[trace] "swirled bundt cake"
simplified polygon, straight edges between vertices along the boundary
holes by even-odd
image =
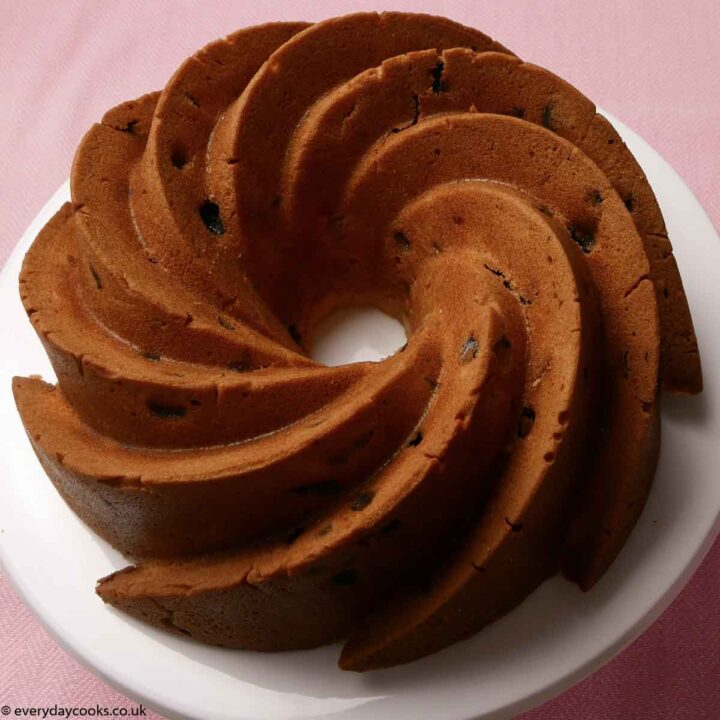
[[[79,518],[138,564],[100,580],[97,590],[103,600],[139,618],[209,643],[258,650],[299,649],[347,638],[340,667],[361,671],[414,660],[473,633],[513,607],[558,568],[584,588],[591,588],[619,552],[643,506],[653,477],[659,446],[659,389],[699,393],[702,377],[691,318],[660,211],[643,172],[612,126],[583,95],[552,73],[522,61],[489,37],[441,17],[390,13],[352,15],[310,25],[288,22],[246,29],[208,46],[180,66],[163,90],[117,106],[86,134],[72,169],[72,200],[47,224],[26,256],[20,280],[23,303],[57,373],[57,387],[32,378],[15,378],[15,398],[33,447],[53,483]],[[381,362],[325,368],[306,356],[307,342],[318,322],[337,308],[369,303],[404,321],[408,346]]]

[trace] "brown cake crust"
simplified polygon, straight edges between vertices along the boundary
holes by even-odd
[[[228,222],[229,232],[238,238],[248,275],[263,286],[266,299],[273,311],[287,325],[310,326],[310,318],[298,317],[298,309],[307,307],[298,293],[301,289],[294,271],[297,255],[291,259],[295,235],[288,233],[282,222],[282,210],[287,199],[283,193],[283,169],[287,155],[313,104],[338,85],[396,55],[428,48],[468,47],[478,51],[510,52],[485,34],[447,19],[421,14],[386,12],[351,14],[317,23],[296,36],[271,55],[244,92],[229,108],[217,126],[209,153],[209,187]],[[322,280],[323,274],[319,268],[309,284]]]
[[[340,667],[362,671],[416,659],[470,634],[510,609],[560,567],[583,588],[591,588],[619,552],[645,504],[659,449],[659,384],[680,392],[699,392],[702,378],[690,314],[659,209],[646,177],[615,131],[587,98],[548,71],[523,62],[489,37],[443,18],[401,13],[363,13],[314,24],[278,23],[240,31],[203,49],[182,65],[163,90],[113,108],[82,140],[72,171],[72,197],[37,238],[23,264],[20,295],[57,374],[58,387],[33,379],[15,378],[14,396],[33,447],[52,482],[78,516],[137,564],[100,580],[96,591],[107,602],[148,622],[213,644],[264,651],[306,648],[348,637]],[[384,362],[324,368],[304,354],[317,322],[338,307],[373,304],[404,322],[409,344]]]
[[[645,497],[648,477],[640,471],[646,465],[646,446],[654,453],[658,445],[644,440],[651,433],[651,416],[657,391],[658,353],[658,325],[652,285],[647,279],[648,263],[640,240],[623,204],[602,173],[585,155],[545,129],[509,117],[485,114],[468,114],[432,119],[386,141],[357,168],[347,194],[349,205],[345,216],[355,218],[353,207],[371,209],[362,218],[358,233],[374,237],[390,224],[409,186],[415,194],[429,187],[464,177],[481,177],[518,186],[535,196],[563,225],[578,226],[580,218],[590,226],[590,213],[595,212],[592,246],[582,256],[598,295],[604,335],[605,399],[599,413],[601,439],[592,462],[588,485],[610,498],[611,516],[595,505],[590,513],[605,538],[591,549],[573,550],[589,561],[577,581],[590,586],[598,575],[590,575],[613,560],[618,535],[626,537],[627,527],[635,518],[635,506],[624,508],[621,497]],[[455,565],[433,582],[438,594],[487,595],[484,613],[456,615],[447,599],[442,602],[443,618],[421,619],[398,640],[400,647],[378,650],[357,660],[351,646],[344,656],[344,667],[366,669],[394,662],[394,653],[439,649],[424,633],[436,622],[443,625],[444,644],[467,635],[515,604],[553,569],[551,548],[568,499],[560,489],[568,482],[550,481],[553,493],[547,498],[542,479],[531,481],[543,466],[541,455],[534,464],[515,474],[512,461],[523,456],[516,452],[493,500],[488,505]],[[503,557],[502,572],[511,574],[518,565],[506,556],[508,536],[517,556],[533,557],[533,572],[523,572],[516,582],[490,574],[486,585],[484,573],[476,568],[493,567],[496,555]],[[364,627],[359,654],[370,638],[375,642],[389,643],[384,623],[376,633],[372,623]],[[429,216],[449,226],[447,215],[440,214],[460,191],[454,190],[435,206]],[[605,197],[600,210],[590,199],[595,189]],[[571,438],[576,452],[590,439]],[[382,207],[376,202],[379,187],[383,187]],[[419,601],[415,597],[408,604],[415,612]],[[464,211],[452,211],[465,218],[473,203]],[[552,449],[547,457],[558,459],[558,450]],[[578,472],[571,462],[565,473]],[[416,171],[418,165],[429,169],[420,175]],[[520,525],[519,539],[510,535]],[[398,626],[398,614],[388,624]],[[467,585],[485,590],[463,590]],[[478,233],[477,225],[467,232]],[[549,383],[546,369],[543,384]]]
[[[287,225],[306,237],[329,236],[327,218],[339,216],[339,195],[352,169],[374,143],[389,133],[399,133],[438,114],[468,111],[509,115],[546,127],[579,148],[598,165],[624,201],[643,240],[650,267],[661,324],[661,378],[671,392],[695,394],[702,390],[702,375],[698,349],[688,305],[661,212],[644,172],[610,123],[597,112],[594,104],[568,83],[544,69],[506,53],[470,51],[461,47],[438,52],[432,49],[393,57],[328,92],[306,115],[289,148],[283,180]],[[309,250],[322,257],[334,243],[331,233],[325,244],[315,241]],[[439,76],[434,83],[427,82],[434,72]],[[601,205],[603,197],[594,196],[596,202]]]
[[[434,545],[453,530],[463,508],[475,503],[489,492],[490,464],[507,437],[516,417],[517,403],[512,394],[520,389],[519,372],[524,346],[522,325],[510,326],[500,321],[496,311],[482,313],[472,327],[463,327],[447,346],[439,375],[430,377],[435,393],[421,422],[398,452],[392,463],[307,525],[289,545],[287,541],[238,552],[171,563],[148,563],[102,580],[97,591],[107,601],[138,616],[157,604],[172,611],[172,623],[204,641],[239,648],[275,650],[311,647],[347,636],[353,623],[386,593],[386,589],[433,553]],[[473,346],[455,374],[468,332],[479,343],[476,356]],[[217,627],[212,618],[235,618],[234,623]],[[437,323],[444,313],[437,312],[433,324]],[[400,358],[410,357],[411,347]]]

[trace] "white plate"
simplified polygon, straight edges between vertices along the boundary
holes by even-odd
[[[699,336],[707,386],[701,398],[667,398],[663,415],[663,443],[658,473],[646,508],[625,549],[607,575],[591,593],[584,595],[562,579],[548,581],[513,613],[471,639],[412,665],[361,676],[336,670],[337,646],[313,651],[262,655],[207,647],[157,631],[107,608],[94,594],[95,580],[124,565],[122,557],[93,535],[63,504],[34,457],[16,412],[10,390],[11,375],[37,373],[52,377],[49,364],[18,300],[17,278],[22,258],[35,235],[69,193],[66,184],[51,199],[30,226],[0,277],[3,351],[0,366],[0,558],[20,594],[60,644],[120,691],[169,716],[212,719],[282,720],[320,718],[346,720],[465,720],[471,718],[507,718],[554,696],[603,664],[651,624],[676,596],[711,544],[720,514],[720,408],[719,401],[720,334],[718,328],[720,244],[717,233],[696,199],[669,165],[631,130],[612,120],[648,174],[664,212],[682,272]]]

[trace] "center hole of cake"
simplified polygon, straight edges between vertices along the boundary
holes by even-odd
[[[314,360],[327,366],[336,366],[365,361],[380,361],[397,352],[406,344],[407,338],[404,326],[396,319],[373,307],[355,307],[338,309],[318,324],[313,331],[309,355]]]

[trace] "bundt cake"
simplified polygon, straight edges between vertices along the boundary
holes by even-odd
[[[314,24],[280,23],[245,29],[209,45],[182,64],[163,90],[113,108],[83,138],[72,168],[72,198],[43,229],[25,258],[20,280],[22,301],[56,371],[56,387],[30,377],[13,381],[17,406],[37,456],[60,494],[85,523],[137,563],[98,581],[102,600],[149,622],[215,645],[268,651],[307,648],[346,638],[340,667],[360,671],[416,660],[476,631],[510,609],[559,568],[584,589],[591,588],[619,552],[644,505],[659,454],[659,387],[692,394],[702,390],[700,362],[688,306],[661,214],[643,172],[612,126],[581,93],[545,69],[526,63],[486,35],[443,18],[401,13],[351,15]],[[335,309],[370,304],[403,321],[408,345],[382,362],[324,367],[305,354],[315,327]]]

